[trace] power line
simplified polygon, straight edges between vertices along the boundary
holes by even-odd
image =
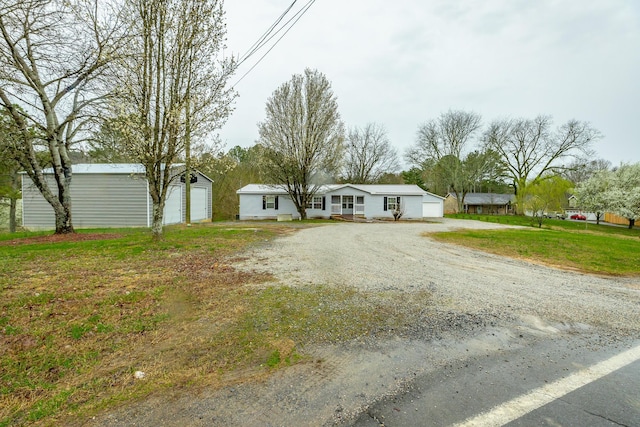
[[[297,1],[298,0],[294,0],[286,9],[276,20],[254,44],[241,56],[239,58],[238,66],[245,61],[264,45],[265,41],[268,37],[294,6]]]
[[[293,27],[306,13],[316,0],[310,0],[300,9],[275,32],[274,31],[278,24],[282,21],[284,17],[291,9],[296,2],[295,0],[276,21],[245,54],[243,58],[239,62],[236,68],[259,50],[275,37],[275,36],[286,28],[284,32],[245,74],[232,85],[233,88],[248,75],[275,47]]]

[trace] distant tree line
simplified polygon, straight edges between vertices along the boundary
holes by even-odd
[[[554,129],[549,116],[540,116],[533,119],[498,119],[483,128],[481,115],[471,112],[450,110],[418,126],[416,142],[404,155],[410,168],[401,172],[399,158],[382,124],[372,123],[346,130],[339,116],[337,103],[327,77],[316,70],[306,70],[278,88],[267,102],[265,120],[259,124],[260,137],[255,146],[245,149],[234,147],[229,153],[219,155],[215,160],[223,169],[232,168],[233,172],[225,172],[224,182],[237,179],[229,188],[218,192],[216,215],[222,218],[232,217],[237,211],[236,189],[249,182],[276,184],[287,189],[301,216],[305,218],[305,206],[321,184],[332,182],[350,182],[356,184],[381,183],[402,183],[415,184],[438,195],[455,194],[461,212],[464,196],[470,192],[515,193],[518,213],[522,214],[535,201],[541,202],[545,210],[553,207],[562,208],[561,203],[574,183],[567,182],[585,168],[579,163],[581,158],[592,156],[591,145],[601,134],[587,123],[572,120]],[[214,166],[209,174],[217,175]],[[236,155],[244,149],[246,156]]]

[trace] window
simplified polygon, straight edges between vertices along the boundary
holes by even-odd
[[[398,209],[400,204],[400,198],[399,196],[397,197],[387,197],[387,210],[392,211],[394,211]]]
[[[314,196],[307,204],[306,208],[309,209],[316,209],[321,210],[322,208],[322,202],[323,197],[321,196]]]
[[[263,209],[277,209],[277,196],[269,195],[265,195],[267,196],[263,196]]]

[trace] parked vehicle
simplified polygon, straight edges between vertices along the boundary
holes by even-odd
[[[542,215],[546,218],[551,219],[559,219],[563,220],[567,217],[565,213],[561,212],[549,212]]]
[[[586,216],[582,214],[577,213],[570,216],[570,219],[575,220],[586,220]]]

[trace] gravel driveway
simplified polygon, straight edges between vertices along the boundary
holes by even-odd
[[[507,226],[480,222],[444,219],[436,223],[339,223],[303,229],[246,254],[249,260],[236,267],[272,272],[280,283],[292,286],[314,284],[354,287],[365,291],[431,292],[441,315],[441,327],[451,331],[437,337],[420,335],[399,337],[375,343],[354,343],[312,347],[304,350],[319,362],[297,365],[278,373],[262,384],[249,384],[214,392],[206,392],[197,397],[178,395],[170,407],[151,402],[122,414],[109,416],[109,425],[153,425],[159,423],[166,425],[309,426],[330,425],[351,419],[375,401],[399,392],[417,375],[436,369],[449,361],[515,346],[525,346],[534,340],[568,336],[584,336],[585,345],[605,345],[640,336],[640,279],[605,278],[536,265],[434,241],[426,233],[466,228],[487,229]]]
[[[283,284],[328,284],[340,286],[351,286],[367,291],[390,290],[413,291],[423,289],[433,292],[441,304],[454,307],[463,313],[490,312],[497,314],[513,313],[518,316],[537,316],[549,321],[611,326],[622,332],[636,329],[640,321],[638,306],[640,279],[619,279],[603,278],[533,264],[434,241],[423,234],[464,228],[483,229],[503,228],[508,226],[475,221],[444,219],[437,223],[342,223],[303,230],[285,239],[278,240],[267,249],[254,252],[244,267],[272,272]]]

